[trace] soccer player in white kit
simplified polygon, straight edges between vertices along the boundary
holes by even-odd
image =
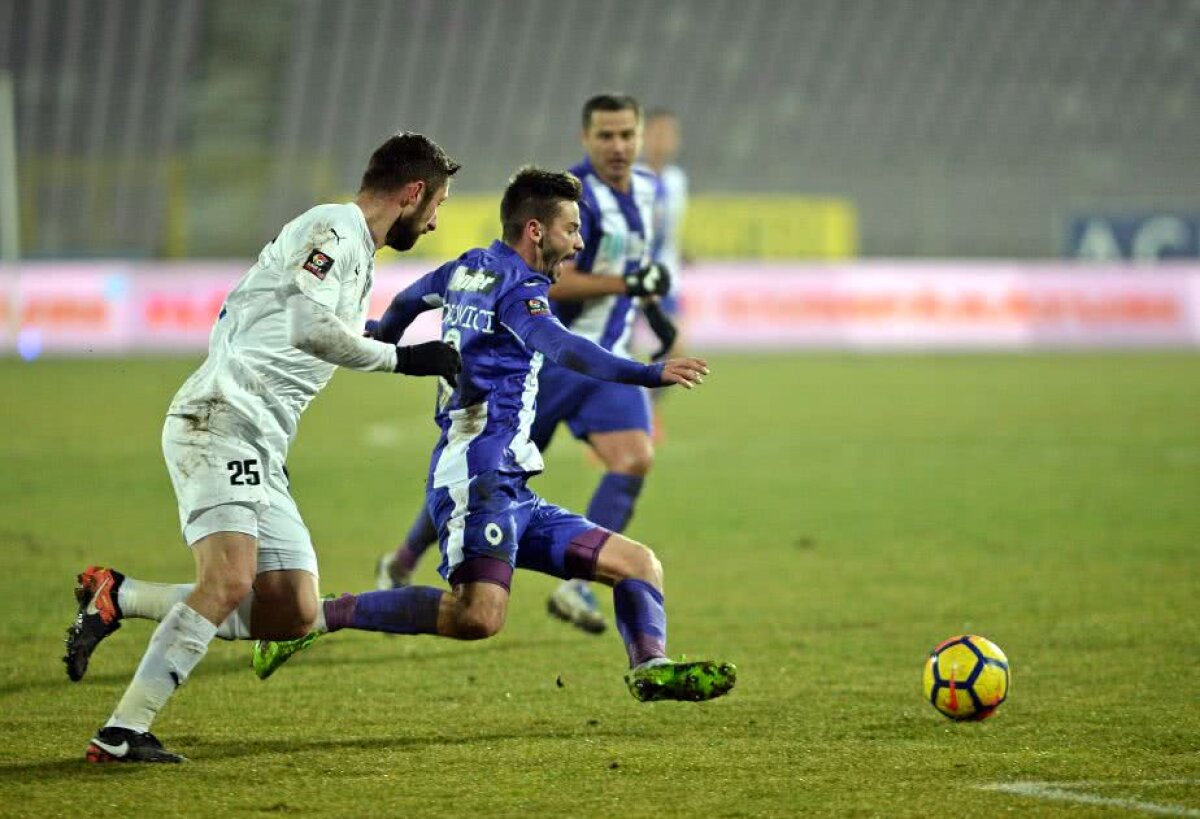
[[[457,351],[440,341],[405,347],[360,336],[369,305],[375,252],[384,245],[406,252],[419,236],[436,228],[437,211],[459,166],[436,144],[418,133],[394,134],[373,154],[354,202],[316,206],[286,225],[229,294],[212,331],[208,358],[173,397],[163,430],[162,447],[178,502],[182,532],[196,562],[195,584],[160,584],[134,580],[111,568],[91,566],[77,578],[78,613],[67,634],[66,668],[72,681],[82,679],[97,643],[119,628],[123,616],[160,620],[134,677],[108,722],[93,737],[85,753],[88,761],[180,762],[184,758],[165,749],[149,730],[153,718],[205,654],[211,639],[284,639],[306,635],[320,619],[317,560],[308,531],[289,492],[284,462],[302,412],[341,366],[363,371],[442,376],[452,383],[461,365]]]

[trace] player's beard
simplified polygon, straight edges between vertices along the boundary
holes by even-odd
[[[385,245],[397,251],[404,252],[412,249],[422,232],[418,218],[419,214],[415,214],[409,218],[398,217],[388,231],[385,237]]]
[[[543,267],[542,271],[553,280],[557,280],[558,276],[557,272],[563,262],[573,257],[574,253],[571,251],[564,252],[552,258],[548,255],[546,245],[546,239],[544,235],[537,244]]]

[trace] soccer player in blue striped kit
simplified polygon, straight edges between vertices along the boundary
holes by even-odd
[[[666,348],[672,343],[663,336],[675,330],[653,300],[670,290],[670,272],[650,257],[665,211],[665,190],[656,175],[633,167],[642,144],[642,111],[637,101],[630,96],[603,94],[589,98],[582,109],[582,142],[588,157],[570,171],[582,181],[581,234],[586,245],[576,259],[565,262],[550,293],[553,312],[567,328],[620,357],[629,358],[628,343],[638,298],[648,298],[647,315]],[[635,384],[599,381],[550,361],[541,374],[537,416],[530,435],[541,450],[546,450],[560,422],[566,422],[574,437],[588,442],[606,470],[588,505],[588,518],[617,533],[626,529],[654,457],[651,435],[651,416],[647,391]],[[436,538],[429,515],[420,513],[398,550],[381,558],[377,571],[377,588],[406,585],[420,555]],[[591,633],[601,633],[607,624],[587,583],[576,579],[562,582],[548,601],[549,612]]]
[[[455,385],[442,381],[436,415],[442,434],[433,451],[427,485],[427,508],[436,528],[442,557],[439,571],[453,591],[415,586],[373,591],[324,602],[324,625],[329,632],[345,628],[401,634],[432,634],[469,641],[493,636],[504,626],[513,568],[530,569],[565,579],[595,580],[612,587],[617,629],[625,643],[630,667],[625,679],[633,696],[640,700],[707,700],[728,692],[735,683],[736,669],[726,662],[673,662],[666,656],[666,625],[661,566],[651,550],[589,519],[546,502],[529,489],[526,481],[543,470],[543,460],[532,434],[543,364],[552,363],[588,378],[644,387],[697,386],[709,370],[702,359],[678,358],[649,366],[621,357],[566,329],[550,309],[549,292],[564,262],[584,251],[579,202],[584,193],[577,177],[526,167],[511,180],[500,205],[504,240],[468,252],[428,274],[395,297],[376,330],[378,340],[396,341],[423,310],[442,308],[443,340],[460,350],[463,365]],[[316,633],[300,640],[257,644],[255,669],[264,679],[292,654],[312,643]]]

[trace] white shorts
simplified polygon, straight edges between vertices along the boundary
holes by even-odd
[[[207,536],[220,531],[242,532],[258,539],[258,572],[299,569],[318,575],[317,562],[310,534],[289,491],[282,455],[262,448],[242,438],[205,427],[189,417],[169,415],[164,425],[162,439],[163,452],[176,496],[181,527],[186,543],[190,546]]]

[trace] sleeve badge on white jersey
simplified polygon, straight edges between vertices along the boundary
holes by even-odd
[[[302,267],[320,280],[324,280],[327,274],[332,268],[335,260],[327,254],[319,250],[314,249],[310,254]]]

